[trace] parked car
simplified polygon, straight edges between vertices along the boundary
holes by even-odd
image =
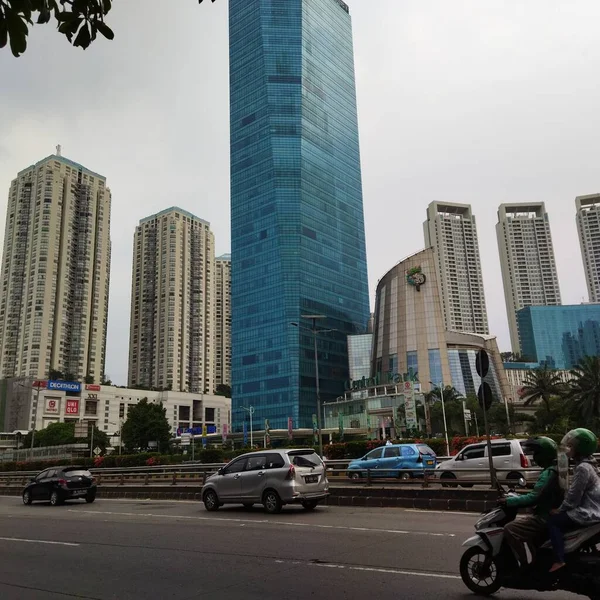
[[[241,504],[246,508],[250,508],[256,503],[263,504],[266,512],[273,514],[280,512],[283,505],[291,503],[298,503],[308,510],[314,509],[320,501],[328,496],[329,485],[323,461],[312,449],[281,449],[250,453],[239,456],[208,478],[200,494],[207,511],[214,511],[224,504]]]
[[[459,484],[463,487],[472,487],[473,483],[462,483],[461,480],[480,477],[485,481],[490,481],[489,462],[486,441],[466,446],[455,456],[437,465],[436,474],[446,486],[454,486]],[[539,472],[525,470],[535,466],[532,456],[528,456],[523,450],[522,443],[526,440],[512,440],[500,439],[491,441],[493,465],[497,471],[498,481],[515,483],[522,477],[528,482],[536,481]]]
[[[437,463],[436,453],[427,444],[396,444],[378,447],[361,458],[351,461],[348,466],[347,477],[356,480],[367,476],[367,468],[371,477],[396,477],[402,479],[409,479],[413,477],[423,476],[425,470],[434,470]]]
[[[22,494],[23,503],[28,506],[34,501],[49,501],[52,506],[58,505],[69,499],[85,499],[87,503],[95,502],[97,487],[95,479],[88,470],[79,466],[65,466],[63,467],[51,467],[41,472],[26,485]]]

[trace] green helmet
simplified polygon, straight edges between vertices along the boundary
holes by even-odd
[[[577,428],[568,432],[563,438],[561,442],[561,446],[571,446],[574,450],[576,455],[583,456],[589,456],[598,451],[598,437],[591,431],[584,428]]]
[[[545,468],[552,466],[557,458],[558,450],[557,444],[550,438],[543,436],[539,436],[531,438],[522,443],[524,450],[533,451],[533,459],[538,466]]]

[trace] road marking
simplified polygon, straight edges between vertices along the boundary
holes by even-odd
[[[279,559],[274,563],[283,564],[287,564],[309,566],[334,569],[345,570],[391,574],[432,578],[445,579],[452,579],[454,580],[461,579],[460,576],[440,573],[411,571],[399,569],[374,567],[357,566],[345,564],[331,563],[292,561],[288,561]]]
[[[469,516],[475,517],[479,514],[475,512],[459,511],[446,511],[440,510],[418,509],[405,509],[404,512],[413,512],[427,514],[449,514]]]
[[[6,537],[0,537],[0,540],[6,541],[19,542],[32,543],[52,545],[59,545],[77,547],[81,544],[77,543],[73,543],[55,541],[41,540],[27,539]]]
[[[105,515],[143,517],[174,519],[184,519],[189,520],[229,522],[236,523],[262,524],[297,527],[368,532],[435,537],[456,537],[452,533],[416,531],[393,529],[383,529],[375,528],[329,525],[310,523],[286,522],[277,520],[261,519],[245,519],[235,518],[213,517],[188,516],[184,515],[165,515],[149,513],[81,510],[69,509],[70,512],[100,515]]]

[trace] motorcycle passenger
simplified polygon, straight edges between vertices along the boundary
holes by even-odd
[[[595,434],[588,429],[578,428],[567,432],[560,445],[565,448],[566,455],[575,461],[572,481],[561,505],[557,510],[553,510],[548,523],[548,529],[553,548],[555,561],[549,572],[553,572],[565,566],[565,556],[564,533],[572,529],[600,522],[600,479],[597,472],[597,464],[592,455],[598,450],[598,440]]]
[[[539,436],[530,439],[523,443],[523,449],[528,454],[532,452],[535,463],[543,469],[532,491],[519,497],[501,498],[499,502],[509,508],[518,508],[533,507],[533,514],[521,517],[507,524],[504,528],[505,539],[518,558],[521,568],[528,564],[525,544],[529,547],[533,562],[536,550],[548,538],[548,521],[551,509],[559,507],[562,497],[556,464],[558,447],[556,443],[548,437]]]

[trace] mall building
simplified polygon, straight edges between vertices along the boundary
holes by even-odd
[[[407,397],[419,404],[426,393],[438,386],[452,386],[463,395],[476,394],[482,380],[476,372],[476,356],[479,350],[486,349],[490,358],[489,372],[485,379],[490,386],[497,402],[507,400],[511,394],[495,336],[449,331],[445,327],[435,265],[433,248],[428,248],[401,261],[381,278],[377,286],[373,330],[370,344],[365,343],[365,335],[349,344],[349,361],[352,373],[361,374],[359,366],[370,364],[369,374],[363,369],[361,378],[347,381],[345,394],[324,406],[324,429],[334,427],[359,433],[383,427],[387,431],[398,413],[398,407],[405,405]],[[418,423],[418,429],[424,429],[424,423]]]

